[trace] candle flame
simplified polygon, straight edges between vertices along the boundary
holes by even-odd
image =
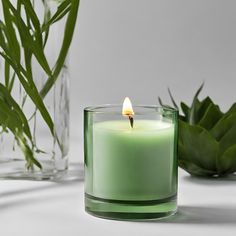
[[[132,109],[132,104],[129,98],[127,97],[126,97],[123,103],[122,114],[123,116],[127,116],[132,117],[134,114],[133,107]]]

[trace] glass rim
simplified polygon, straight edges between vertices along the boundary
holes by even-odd
[[[84,108],[85,113],[86,112],[98,114],[121,114],[122,108],[122,104],[103,104],[101,105],[89,106]],[[133,105],[134,111],[135,113],[135,108],[139,109],[140,108],[148,109],[146,111],[138,112],[138,114],[148,114],[155,113],[170,112],[173,114],[177,114],[179,110],[177,108],[168,106],[147,105],[146,105]],[[108,111],[104,110],[109,108],[119,108],[120,110],[120,112],[114,111]]]

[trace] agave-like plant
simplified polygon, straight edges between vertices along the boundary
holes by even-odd
[[[220,109],[218,105],[214,104],[210,97],[207,97],[201,101],[197,98],[203,87],[203,84],[198,90],[193,99],[191,106],[187,106],[184,102],[180,102],[182,113],[179,117],[179,128],[178,151],[178,165],[192,175],[210,177],[218,177],[230,174],[236,172],[236,103],[233,104],[227,112],[223,113]],[[173,104],[177,109],[178,107],[168,89]],[[159,98],[159,102],[163,105],[162,101]]]

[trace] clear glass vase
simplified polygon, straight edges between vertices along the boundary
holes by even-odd
[[[9,11],[1,11],[2,6],[4,10],[4,1],[0,8],[0,18],[4,25],[7,31],[11,33],[11,28],[7,22],[9,14],[18,16],[18,22],[13,22],[20,55],[20,59],[16,67],[10,63],[8,68],[6,57],[13,57],[18,53],[11,53],[7,54],[7,50],[3,51],[6,56],[0,58],[0,67],[2,68],[0,74],[0,83],[7,88],[8,92],[16,102],[26,118],[29,128],[31,134],[30,139],[27,132],[24,133],[25,128],[25,124],[22,125],[22,140],[18,134],[19,127],[11,127],[8,122],[0,124],[0,178],[27,179],[51,179],[58,178],[64,175],[68,167],[69,135],[69,89],[68,82],[67,52],[61,53],[66,34],[71,34],[66,29],[72,8],[71,4],[78,6],[78,0],[72,0],[67,7],[71,7],[66,10],[65,5],[70,1],[46,0],[30,1],[30,5],[22,5],[20,11],[18,3],[21,1],[10,1],[12,5],[19,13],[13,11],[11,7]],[[30,6],[34,9],[35,15],[31,14],[27,15],[27,9],[31,11]],[[50,86],[46,86],[50,77],[53,78],[53,82]],[[23,85],[21,75],[30,86]],[[40,31],[37,31],[37,22],[36,17],[40,23]],[[23,68],[21,74],[17,73],[17,69],[21,66]],[[5,35],[7,46],[12,46],[8,39]],[[44,58],[49,67],[49,72],[45,67]],[[22,27],[21,20],[26,25],[29,29]],[[63,54],[64,59],[59,62],[61,54]],[[32,41],[27,42],[28,39],[32,36]],[[58,70],[58,63],[62,64]],[[28,46],[29,42],[34,46]],[[59,18],[55,18],[60,13]],[[64,7],[65,12],[61,11]],[[31,72],[32,82],[30,79]],[[48,27],[48,23],[52,24]]]

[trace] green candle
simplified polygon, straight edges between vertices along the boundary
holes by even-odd
[[[177,158],[176,154],[177,146],[177,123],[178,113],[175,109],[152,106],[135,106],[133,111],[132,106],[129,99],[125,99],[123,109],[119,106],[108,105],[97,107],[86,108],[84,112],[85,164],[85,207],[86,211],[100,217],[116,219],[145,219],[165,217],[174,214],[177,208],[176,196],[177,192]]]
[[[106,199],[127,200],[153,200],[166,198],[174,194],[176,190],[173,186],[173,179],[172,175],[174,164],[174,125],[170,123],[162,121],[144,120],[135,120],[134,127],[131,129],[129,122],[125,120],[121,121],[115,120],[95,123],[93,129],[93,146],[94,150],[93,157],[93,194],[97,197]]]

